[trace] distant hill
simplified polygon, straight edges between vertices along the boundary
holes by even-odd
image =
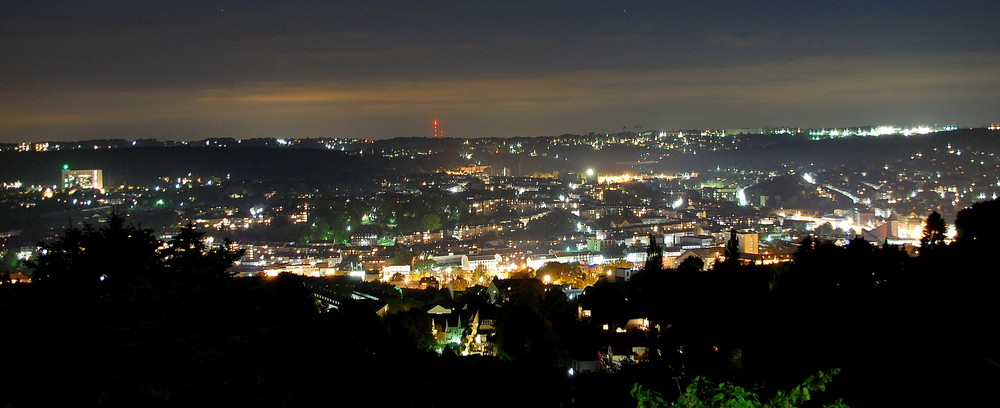
[[[855,165],[860,166],[887,163],[899,160],[905,160],[917,152],[926,152],[936,147],[942,148],[950,143],[955,149],[1000,152],[1000,138],[996,132],[983,129],[969,129],[910,136],[851,137],[817,140],[811,140],[804,136],[772,135],[741,135],[740,150],[708,151],[695,154],[675,155],[653,167],[661,171],[698,170],[708,170],[716,167],[770,169],[778,168],[783,163],[793,163],[799,165],[815,165],[821,167],[844,165]]]
[[[227,148],[180,146],[168,146],[129,147],[91,150],[82,149],[47,152],[0,152],[0,174],[3,180],[19,180],[31,184],[57,184],[63,163],[75,169],[103,169],[107,184],[138,183],[157,177],[185,175],[189,172],[205,175],[231,175],[236,178],[349,180],[381,174],[427,172],[473,162],[508,169],[510,175],[529,175],[535,172],[579,172],[591,167],[604,171],[703,171],[717,168],[780,169],[782,163],[811,167],[850,166],[868,166],[908,159],[914,153],[952,145],[955,149],[1000,152],[1000,140],[993,131],[975,129],[911,136],[849,137],[814,141],[805,136],[775,135],[737,135],[739,149],[719,151],[700,151],[696,154],[663,151],[634,146],[613,146],[598,150],[586,145],[561,147],[538,142],[536,157],[480,148],[469,160],[461,159],[458,153],[466,149],[466,139],[398,138],[368,142],[362,149],[389,152],[395,149],[439,151],[435,154],[397,157],[363,156],[309,145],[302,148],[256,146]],[[499,143],[500,139],[470,139],[473,145]],[[513,138],[504,141],[542,142],[549,138]],[[656,163],[649,163],[667,152],[670,156]]]
[[[399,171],[406,173],[431,171],[447,163],[445,159],[434,155],[409,158],[387,158],[376,156],[361,156],[325,149],[268,148],[262,147],[236,148],[185,147],[139,147],[90,150],[82,149],[45,152],[0,152],[0,172],[6,180],[20,180],[29,184],[58,184],[63,163],[74,169],[103,169],[106,184],[120,184],[126,182],[142,182],[156,177],[185,175],[190,172],[199,175],[231,175],[235,178],[264,179],[347,179]]]

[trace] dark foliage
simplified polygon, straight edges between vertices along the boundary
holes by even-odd
[[[947,229],[946,223],[942,217],[937,211],[933,211],[927,218],[920,241],[921,247],[921,255],[931,255],[939,251],[945,245],[945,241]]]
[[[657,357],[646,364],[666,368],[669,373],[637,378],[638,383],[653,386],[670,401],[697,376],[732,382],[764,395],[795,386],[797,380],[817,371],[841,367],[842,373],[829,387],[829,395],[817,403],[829,403],[840,397],[851,407],[914,405],[973,405],[998,401],[988,390],[1000,377],[996,364],[1000,353],[986,323],[996,318],[999,309],[993,301],[999,278],[979,263],[997,243],[997,230],[980,229],[1000,216],[995,203],[988,201],[959,213],[958,227],[966,234],[951,245],[937,244],[935,256],[912,258],[894,245],[876,246],[857,236],[844,247],[809,237],[802,241],[792,263],[773,267],[720,264],[706,273],[687,266],[658,277],[638,275],[629,284],[594,286],[583,297],[597,322],[635,316],[637,309],[656,323],[648,335]]]
[[[663,269],[663,253],[662,249],[651,233],[648,238],[648,242],[645,262],[643,270],[645,272],[657,272]]]
[[[384,284],[359,284],[355,289],[379,293],[404,309],[382,320],[363,304],[348,304],[336,311],[318,312],[302,278],[286,274],[272,279],[227,278],[224,270],[235,254],[223,247],[205,248],[191,227],[164,244],[151,233],[115,215],[102,225],[68,229],[60,239],[45,245],[46,254],[35,263],[36,284],[0,286],[0,310],[9,352],[0,360],[0,403],[12,406],[452,406],[475,400],[486,406],[539,405],[614,406],[632,403],[627,392],[637,381],[672,401],[697,375],[730,382],[762,396],[792,387],[819,370],[842,369],[817,404],[843,397],[849,406],[995,405],[1000,353],[990,322],[996,321],[998,276],[980,263],[997,244],[996,229],[982,229],[1000,218],[1000,209],[994,200],[958,213],[956,243],[941,246],[934,257],[911,257],[892,245],[876,246],[857,237],[843,247],[809,238],[802,241],[792,263],[775,267],[733,264],[702,272],[694,260],[678,269],[636,274],[630,282],[601,282],[585,291],[578,304],[593,314],[578,323],[575,306],[558,291],[531,281],[513,292],[499,312],[496,342],[505,361],[485,357],[463,358],[426,352],[428,316],[416,306],[446,301],[442,290],[423,291],[411,298]],[[616,373],[567,377],[565,369],[571,359],[587,360],[619,338],[624,336],[651,349],[646,363],[622,366]],[[649,318],[649,332],[608,333],[600,327],[638,317]],[[463,298],[480,308],[488,308],[482,288],[472,288]]]

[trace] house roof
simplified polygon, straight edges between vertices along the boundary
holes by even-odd
[[[469,262],[470,261],[496,260],[497,254],[487,254],[485,255],[469,255],[468,258]]]
[[[453,310],[452,308],[448,308],[441,305],[436,305],[426,311],[429,314],[450,314]]]
[[[490,287],[495,287],[497,291],[502,292],[507,291],[520,286],[533,283],[544,286],[540,280],[536,278],[517,278],[503,279],[495,278],[490,282]]]

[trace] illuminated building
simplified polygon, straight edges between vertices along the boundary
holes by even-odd
[[[487,254],[485,255],[469,255],[462,258],[463,269],[471,271],[481,267],[485,268],[486,271],[492,272],[498,270],[498,267],[502,261],[500,254]]]
[[[740,253],[745,254],[759,254],[759,237],[757,233],[750,232],[752,233],[738,233],[737,235],[739,250]]]
[[[74,188],[103,190],[103,173],[101,169],[81,170],[70,170],[65,164],[62,171],[61,184],[63,189],[70,189]]]
[[[682,247],[683,249],[706,248],[711,247],[715,239],[709,235],[692,235],[688,236],[675,237],[675,244]]]

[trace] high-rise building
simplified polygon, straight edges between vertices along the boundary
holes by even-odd
[[[759,238],[758,234],[754,232],[748,233],[737,233],[739,252],[745,254],[759,254]]]
[[[65,165],[62,171],[62,189],[69,189],[75,188],[84,189],[92,189],[103,190],[103,175],[102,170],[98,169],[82,170],[71,170]]]

